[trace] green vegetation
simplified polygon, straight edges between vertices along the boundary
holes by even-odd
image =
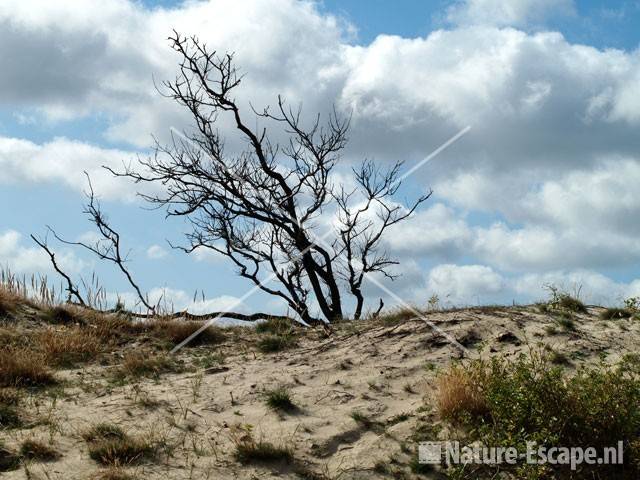
[[[297,344],[296,338],[291,335],[276,335],[270,334],[260,339],[257,345],[259,350],[264,353],[272,353],[281,351],[289,349],[295,347]]]
[[[520,464],[514,469],[517,478],[611,478],[607,475],[623,475],[619,478],[637,478],[640,455],[640,376],[626,368],[591,367],[582,369],[572,376],[567,376],[561,367],[551,365],[547,356],[535,354],[530,357],[522,356],[514,362],[496,359],[492,361],[475,361],[463,366],[455,366],[438,379],[437,403],[441,417],[465,427],[469,433],[468,441],[479,441],[485,445],[511,445],[524,452],[528,441],[547,446],[587,446],[599,449],[616,446],[620,439],[624,442],[625,471],[621,471],[619,466],[598,466],[599,476],[594,474],[594,466],[584,466],[572,475],[567,466],[535,465]],[[457,471],[458,478],[477,478],[477,471]]]
[[[296,410],[297,408],[291,398],[291,395],[288,389],[284,387],[279,387],[273,390],[269,390],[264,393],[265,397],[265,402],[269,408],[277,411],[286,412],[291,412]]]
[[[265,321],[257,324],[254,330],[258,333],[268,333],[278,335],[289,335],[293,333],[293,326],[290,320],[279,318],[270,318]]]

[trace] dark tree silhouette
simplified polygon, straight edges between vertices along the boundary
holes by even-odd
[[[194,122],[193,130],[183,135],[174,134],[168,146],[156,142],[156,153],[136,167],[126,166],[123,172],[109,169],[114,175],[129,177],[137,183],[149,183],[161,186],[160,193],[139,193],[145,200],[160,208],[166,208],[168,216],[185,217],[193,228],[187,235],[188,245],[179,247],[189,253],[199,248],[210,249],[227,258],[237,267],[238,273],[267,293],[280,298],[308,324],[322,322],[312,314],[313,301],[328,322],[344,317],[344,291],[354,296],[356,303],[354,317],[360,318],[364,307],[363,280],[368,273],[379,272],[389,276],[388,267],[396,263],[381,251],[381,239],[389,227],[407,218],[430,194],[423,196],[408,206],[397,205],[391,198],[400,185],[398,164],[386,172],[367,161],[355,171],[356,186],[353,190],[332,185],[331,175],[347,142],[349,119],[342,118],[334,111],[323,125],[319,114],[310,126],[302,126],[300,108],[294,113],[279,96],[274,113],[268,108],[260,112],[250,109],[251,124],[260,122],[280,129],[287,137],[285,142],[275,143],[265,128],[251,128],[233,95],[241,81],[231,54],[219,56],[193,37],[187,38],[176,33],[170,40],[172,48],[180,55],[179,73],[175,80],[164,83],[164,93],[188,109]],[[242,151],[226,151],[224,138],[216,126],[223,121],[228,121],[247,145]],[[321,229],[321,215],[332,217],[329,225]]]

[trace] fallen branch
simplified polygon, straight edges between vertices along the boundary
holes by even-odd
[[[190,313],[186,310],[169,314],[149,313],[140,313],[116,308],[105,310],[96,309],[87,305],[74,302],[67,302],[75,306],[87,309],[104,314],[122,314],[137,318],[142,318],[146,319],[155,318],[160,318],[169,320],[182,318],[186,320],[203,321],[219,318],[227,318],[251,322],[268,319],[289,321],[293,323],[300,323],[288,316],[268,314],[262,312],[250,314],[244,314],[237,312],[212,312],[204,314],[194,314]]]

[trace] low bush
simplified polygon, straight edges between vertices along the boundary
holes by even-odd
[[[517,478],[637,478],[640,452],[637,446],[640,439],[640,376],[628,369],[599,366],[581,369],[574,376],[568,376],[561,367],[552,365],[544,354],[535,354],[529,357],[522,356],[514,362],[496,359],[490,362],[478,361],[454,368],[439,378],[437,403],[440,416],[464,425],[469,433],[469,440],[492,446],[507,445],[516,447],[520,452],[525,452],[527,441],[546,446],[593,447],[602,452],[605,447],[615,447],[620,440],[624,442],[625,467],[610,465],[580,465],[576,472],[569,471],[569,466],[553,465],[530,465],[518,464],[516,468]],[[460,478],[477,478],[477,472],[469,471]]]

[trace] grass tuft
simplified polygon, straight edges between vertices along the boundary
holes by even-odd
[[[94,474],[89,478],[92,480],[135,480],[135,478],[127,473],[121,468],[117,467],[113,467],[100,471]]]
[[[284,335],[291,334],[293,330],[293,326],[290,320],[279,318],[270,318],[265,321],[257,324],[254,330],[258,333],[269,333],[277,335]]]
[[[272,353],[286,350],[295,347],[297,344],[295,337],[291,335],[274,335],[270,334],[261,339],[258,343],[258,348],[261,352],[266,353]]]
[[[94,442],[103,440],[118,439],[123,439],[127,436],[122,428],[117,425],[109,423],[100,423],[95,425],[85,432],[82,435],[86,442]]]
[[[143,377],[155,378],[159,377],[162,373],[177,372],[181,370],[179,366],[174,359],[167,355],[163,354],[158,354],[136,350],[125,355],[123,363],[115,372],[115,376],[119,379]]]
[[[21,459],[19,455],[14,452],[6,447],[0,439],[0,472],[4,472],[8,471],[15,470],[19,468]]]
[[[59,330],[51,329],[43,332],[37,336],[37,343],[44,353],[49,364],[60,367],[71,367],[81,362],[85,362],[96,358],[103,348],[104,342],[91,330],[79,327],[73,327],[69,329]]]
[[[106,465],[118,466],[139,463],[142,461],[155,458],[158,452],[158,444],[152,440],[129,436],[117,425],[105,423],[95,425],[82,436],[89,443],[89,456],[95,461],[101,464]]]
[[[77,310],[66,306],[60,305],[45,309],[41,313],[41,318],[47,323],[58,325],[67,325],[84,324],[85,322]]]
[[[477,416],[481,416],[487,414],[487,407],[486,400],[483,395],[481,385],[475,376],[478,372],[464,368],[460,366],[454,366],[441,375],[437,377],[436,404],[441,417],[456,422],[461,420],[462,414],[467,414]]]
[[[604,320],[615,320],[625,318],[629,318],[633,316],[633,312],[626,308],[608,308],[600,313],[600,318]]]
[[[54,449],[40,441],[32,439],[27,439],[21,444],[20,453],[24,458],[31,460],[35,460],[44,462],[56,460],[62,456]]]
[[[291,395],[288,389],[284,387],[279,387],[273,390],[269,390],[264,393],[265,397],[265,402],[269,408],[277,411],[288,412],[296,411],[297,407],[291,399]]]
[[[240,441],[236,442],[236,447],[235,456],[238,461],[243,464],[258,463],[272,463],[283,462],[289,464],[293,462],[294,458],[293,453],[290,448],[282,446],[277,446],[269,442],[263,441],[255,441],[250,435],[246,435]]]
[[[175,320],[165,321],[160,320],[154,323],[154,330],[161,338],[165,338],[175,345],[179,344],[188,338],[204,326],[204,322],[192,321],[179,321]],[[208,326],[185,345],[188,346],[209,345],[220,344],[225,340],[225,336],[221,328],[214,326]]]

